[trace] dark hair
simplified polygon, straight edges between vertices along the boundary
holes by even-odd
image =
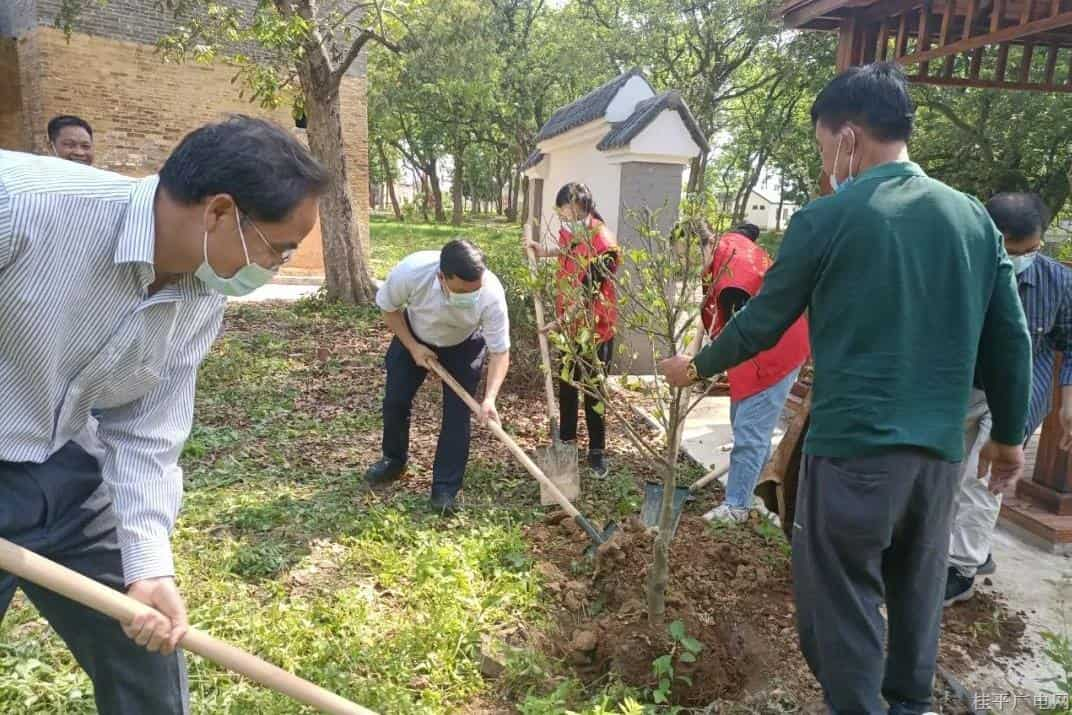
[[[714,234],[711,230],[705,219],[698,217],[690,217],[678,221],[671,230],[671,237],[676,242],[688,240],[698,239],[701,248],[705,248],[710,243],[715,240]]]
[[[555,203],[556,209],[571,204],[576,204],[588,215],[592,215],[601,222],[605,221],[596,208],[591,191],[587,185],[577,182],[570,182],[560,188],[556,196]]]
[[[754,242],[758,240],[761,230],[757,225],[747,222],[743,222],[733,229],[734,232],[745,236]]]
[[[1014,241],[1027,239],[1044,232],[1050,220],[1049,210],[1040,195],[1032,193],[1002,193],[994,196],[986,204],[986,208],[992,219],[1000,231]]]
[[[909,94],[905,77],[901,69],[895,64],[882,62],[848,69],[837,76],[821,91],[811,107],[811,116],[813,125],[819,122],[832,131],[837,131],[850,121],[864,128],[878,141],[908,141],[913,129],[915,106]]]
[[[74,126],[83,128],[92,138],[94,134],[89,123],[80,117],[72,115],[58,115],[50,120],[47,125],[47,131],[50,142],[55,143],[61,130],[67,127]]]
[[[456,277],[468,282],[479,280],[485,270],[484,255],[473,243],[464,239],[455,239],[442,246],[440,260],[440,270],[446,278]]]
[[[234,115],[222,121],[205,125],[188,134],[169,156],[159,174],[160,184],[174,200],[184,204],[193,204],[215,194],[230,194],[241,210],[255,220],[277,222],[286,218],[300,201],[310,196],[318,196],[326,189],[330,178],[325,168],[289,133],[271,122],[242,115]]]

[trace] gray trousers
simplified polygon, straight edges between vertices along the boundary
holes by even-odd
[[[978,568],[984,564],[991,552],[994,532],[1000,514],[1001,496],[989,493],[989,476],[983,479],[978,478],[978,469],[980,453],[990,436],[992,421],[984,393],[980,390],[973,390],[965,426],[965,460],[962,464],[962,478],[954,502],[949,555],[949,565],[955,568],[963,577],[974,578]]]
[[[793,529],[792,556],[799,639],[804,656],[823,689],[829,711],[838,715],[919,714],[929,711],[945,585],[952,505],[960,476],[960,466],[918,449],[897,449],[879,456],[847,459],[804,456]],[[885,602],[888,619],[888,656],[886,650],[886,626],[880,608]]]
[[[115,589],[125,590],[113,508],[102,482],[97,460],[72,441],[42,464],[0,462],[0,536]],[[189,712],[187,675],[181,651],[169,656],[150,653],[126,637],[118,622],[56,594],[0,571],[0,619],[7,609],[18,586],[64,641],[93,682],[97,710],[104,715],[184,715]]]

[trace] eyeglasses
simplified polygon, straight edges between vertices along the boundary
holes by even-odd
[[[279,267],[288,263],[294,255],[296,249],[286,249],[281,253],[277,251],[254,221],[249,217],[248,213],[242,211],[241,215],[244,220],[248,221],[258,235],[276,259],[276,265],[273,267]]]

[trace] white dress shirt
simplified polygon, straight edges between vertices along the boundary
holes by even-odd
[[[419,340],[436,347],[448,347],[460,344],[481,328],[489,351],[493,353],[504,353],[510,349],[509,322],[505,294],[501,281],[489,270],[484,270],[478,303],[470,308],[460,308],[450,305],[445,288],[438,279],[440,251],[421,251],[406,257],[391,272],[379,289],[376,298],[377,305],[385,312],[393,312],[405,309],[411,330]]]
[[[138,180],[60,159],[0,151],[0,396],[0,461],[43,463],[67,442],[84,436],[92,408],[100,411],[97,435],[102,478],[112,497],[126,582],[174,574],[169,538],[181,503],[183,475],[176,462],[191,426],[196,372],[219,330],[225,301],[188,274],[149,297],[147,288],[154,280],[155,227],[153,206],[158,180],[155,176]]]

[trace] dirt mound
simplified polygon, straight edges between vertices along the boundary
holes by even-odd
[[[634,518],[623,524],[611,541],[598,548],[593,559],[583,557],[589,542],[579,527],[563,513],[557,511],[529,529],[528,538],[537,557],[537,566],[557,604],[556,654],[572,663],[580,676],[593,683],[610,672],[636,687],[657,688],[652,661],[668,654],[673,655],[674,675],[687,678],[673,683],[669,702],[691,707],[733,703],[737,709],[755,713],[800,712],[822,696],[798,649],[787,543],[757,527],[713,528],[692,513],[683,515],[671,552],[666,624],[681,620],[686,634],[703,644],[695,663],[680,662],[681,643],[670,636],[666,628],[652,628],[647,621],[645,595],[646,577],[655,535]],[[995,595],[983,590],[970,601],[945,611],[939,662],[954,672],[970,669],[972,662],[994,662],[1025,653],[1023,616],[1008,609]],[[935,702],[948,702],[947,712],[955,712],[953,694],[936,681]]]
[[[686,706],[702,706],[721,699],[735,699],[767,686],[773,679],[803,692],[816,687],[797,649],[786,647],[795,642],[791,589],[786,553],[748,528],[714,530],[696,516],[684,515],[673,544],[665,623],[681,621],[685,634],[703,645],[694,663],[681,660],[684,647],[663,628],[653,628],[647,621],[645,598],[647,567],[653,549],[654,533],[632,518],[588,562],[581,555],[587,541],[573,521],[554,514],[544,523],[530,529],[529,537],[537,554],[545,559],[538,567],[561,606],[559,639],[561,652],[584,677],[594,680],[612,671],[632,685],[654,688],[658,685],[652,661],[671,654],[676,682],[672,686],[670,702]]]
[[[942,654],[955,661],[969,655],[975,660],[990,660],[998,662],[1021,656],[1029,656],[1033,653],[1023,640],[1026,628],[1025,613],[1010,611],[1003,600],[995,593],[985,590],[978,590],[970,600],[945,609],[943,615]]]

